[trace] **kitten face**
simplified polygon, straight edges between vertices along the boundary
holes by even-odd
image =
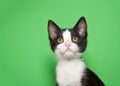
[[[85,50],[87,43],[87,26],[86,21],[84,17],[81,17],[77,23],[74,27],[73,29],[64,29],[64,30],[59,28],[53,21],[49,20],[48,25],[49,41],[50,39],[51,48],[57,57],[57,58],[61,60],[65,60],[66,58],[66,60],[70,59],[68,60],[73,59],[77,59],[82,57],[82,54]]]

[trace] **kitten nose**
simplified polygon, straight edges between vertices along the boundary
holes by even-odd
[[[68,49],[71,45],[71,43],[68,39],[65,43],[65,45]]]

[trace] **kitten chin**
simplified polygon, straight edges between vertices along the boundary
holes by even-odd
[[[78,52],[74,53],[70,51],[68,51],[63,54],[64,53],[59,53],[58,49],[57,51],[56,49],[54,53],[55,53],[55,54],[59,61],[60,60],[69,60],[78,59],[82,58],[82,54],[84,53],[80,53]]]
[[[85,65],[85,64],[82,59],[82,55],[86,48],[87,44],[87,25],[86,21],[84,17],[81,17],[73,28],[74,29],[60,29],[60,27],[56,25],[53,21],[49,20],[48,23],[48,32],[51,48],[54,52],[56,56],[59,60],[56,69],[56,86],[105,86],[104,84],[95,73],[88,69]]]
[[[54,50],[55,55],[56,55],[59,60],[66,60],[69,59],[67,60],[73,59],[77,59],[82,57],[82,52],[80,52],[80,48],[77,43],[75,43],[71,40],[72,38],[71,32],[72,33],[70,30],[64,30],[62,33],[62,35],[64,42],[63,42],[59,44],[57,44],[56,48]]]

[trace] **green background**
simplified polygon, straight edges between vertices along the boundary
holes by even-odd
[[[120,29],[120,0],[4,0],[0,2],[0,86],[55,86],[55,68],[57,61],[55,57],[50,48],[49,43],[47,29],[47,23],[49,19],[53,20],[62,28],[68,27],[69,28],[73,27],[77,21],[81,16],[85,16],[88,24],[88,44],[86,52],[84,54],[84,60],[87,66],[97,74],[104,82],[108,86],[120,86]]]

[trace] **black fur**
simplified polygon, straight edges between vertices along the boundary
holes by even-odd
[[[49,36],[48,34],[49,38],[52,51],[54,51],[54,49],[55,49],[57,44],[56,40],[58,37],[62,37],[61,29],[51,20],[49,20],[48,23],[48,32]],[[49,30],[50,26],[54,26],[54,27],[56,30],[56,32],[55,32],[57,35],[53,40],[50,36],[50,31]]]
[[[77,36],[80,40],[75,44],[77,44],[79,48],[79,52],[84,52],[86,48],[87,44],[87,34],[88,36],[87,31],[87,25],[86,21],[84,17],[81,17],[74,27],[72,29],[68,29],[71,33],[71,37],[73,36]],[[48,24],[49,39],[50,41],[51,49],[54,51],[57,45],[58,45],[57,40],[59,37],[62,37],[62,33],[67,29],[60,29],[53,21],[49,20]],[[81,79],[82,86],[105,86],[103,82],[101,81],[97,75],[87,68],[84,70],[84,75],[82,77],[82,81]],[[50,35],[50,31],[49,29],[52,27],[54,31],[53,30],[54,34],[56,34],[52,39]],[[79,32],[82,28],[83,30],[84,31],[80,34]],[[60,86],[59,85],[56,81],[56,86]]]
[[[95,73],[91,71],[91,70],[87,68],[88,69],[85,69],[83,77],[82,78],[82,82],[81,80],[82,86],[105,86],[103,82],[101,81],[97,75],[95,75]]]
[[[71,36],[78,36],[76,37],[80,38],[80,40],[77,44],[80,50],[78,51],[83,52],[84,52],[86,48],[87,44],[87,26],[86,21],[84,17],[81,17],[77,23],[72,29],[68,29],[71,33]],[[52,51],[54,51],[54,50],[58,44],[57,41],[56,43],[57,38],[62,37],[62,33],[67,29],[59,29],[61,28],[51,20],[49,20],[48,23],[48,33],[49,31],[49,27],[51,26],[57,31],[55,33],[58,35],[53,39],[51,39],[50,34],[49,32],[49,38]],[[86,27],[85,25],[85,30],[84,34],[86,35],[83,36],[79,35],[79,33],[78,33],[80,29],[78,26],[79,25],[82,23],[85,23]]]
[[[86,68],[84,72],[84,74],[81,81],[82,85],[83,86],[106,86],[104,84],[95,73],[90,70],[91,69]],[[57,82],[56,81],[56,86],[59,86]]]

